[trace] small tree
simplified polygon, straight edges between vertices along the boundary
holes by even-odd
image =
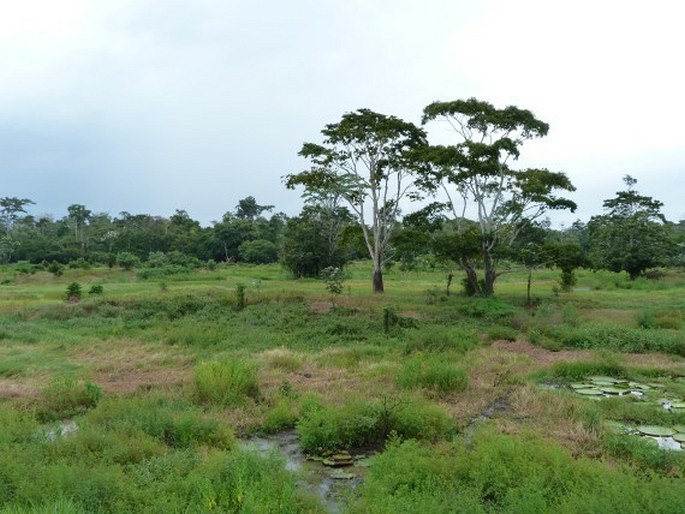
[[[73,303],[77,303],[81,300],[82,294],[82,288],[80,284],[76,282],[73,282],[67,286],[66,295],[66,301]]]
[[[590,247],[590,256],[595,268],[605,269],[616,272],[626,271],[632,281],[650,268],[664,264],[675,251],[675,246],[664,216],[660,211],[663,203],[650,197],[638,194],[634,189],[637,180],[627,174],[623,179],[628,190],[617,192],[615,197],[604,201],[605,215],[593,216],[588,224]]]
[[[326,290],[331,294],[331,301],[334,307],[335,305],[335,297],[339,295],[343,292],[344,273],[342,269],[337,267],[326,267],[321,272],[321,276],[325,283]]]
[[[132,269],[135,267],[140,265],[140,259],[135,255],[129,252],[121,252],[117,254],[116,259],[117,264],[122,268],[127,271]]]

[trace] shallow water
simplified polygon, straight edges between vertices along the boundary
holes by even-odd
[[[298,486],[306,492],[317,496],[328,511],[332,513],[339,513],[362,482],[366,468],[360,465],[346,466],[342,468],[333,468],[325,466],[320,462],[308,460],[306,455],[302,452],[296,432],[291,430],[263,437],[253,437],[242,442],[243,448],[265,454],[275,451],[284,458],[286,469],[299,475]],[[341,469],[354,476],[350,478],[333,478]]]

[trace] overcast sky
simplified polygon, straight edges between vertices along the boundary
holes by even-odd
[[[169,214],[180,208],[205,224],[220,218],[248,194],[293,216],[302,208],[299,193],[285,190],[280,177],[307,167],[297,155],[303,141],[320,142],[320,130],[348,111],[364,107],[419,123],[422,108],[432,101],[476,97],[502,107],[512,104],[529,109],[552,126],[547,138],[525,145],[521,164],[566,172],[577,187],[578,212],[553,217],[556,226],[601,213],[602,201],[624,187],[621,178],[628,173],[638,179],[637,190],[665,202],[664,212],[670,220],[685,219],[685,27],[685,3],[679,0],[576,0],[568,3],[545,0],[302,1],[251,0],[0,0],[0,195],[34,199],[30,213],[64,216],[68,205],[79,202],[95,212]]]

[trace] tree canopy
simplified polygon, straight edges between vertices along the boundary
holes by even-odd
[[[366,108],[344,114],[339,122],[326,125],[321,132],[324,137],[323,144],[305,143],[298,154],[311,161],[311,168],[300,173],[288,175],[285,179],[287,187],[303,186],[306,194],[335,194],[343,198],[351,210],[363,234],[365,243],[374,266],[373,279],[373,292],[384,292],[382,269],[386,260],[393,226],[399,216],[402,200],[415,192],[413,174],[418,164],[412,157],[412,152],[426,145],[425,132],[413,124],[392,116],[380,114]]]
[[[421,177],[420,185],[430,192],[444,194],[457,226],[454,243],[455,257],[466,273],[470,289],[474,294],[489,295],[493,293],[497,270],[498,252],[515,240],[524,224],[539,218],[550,209],[576,209],[576,204],[568,199],[557,195],[557,191],[575,191],[574,187],[565,174],[541,168],[513,169],[510,164],[520,156],[520,147],[526,140],[546,136],[549,125],[537,119],[530,111],[511,106],[499,110],[489,103],[472,98],[447,102],[435,102],[424,108],[423,123],[444,122],[451,128],[457,139],[452,145],[432,145],[419,150],[416,157],[432,165]],[[464,223],[468,215],[474,215],[476,224]],[[478,279],[479,263],[483,267],[484,279]]]

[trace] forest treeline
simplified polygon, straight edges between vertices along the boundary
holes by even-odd
[[[139,266],[143,277],[184,272],[195,267],[223,262],[271,263],[279,261],[296,277],[317,277],[326,267],[342,268],[350,259],[371,258],[373,265],[373,291],[383,292],[383,270],[394,264],[408,270],[423,266],[463,270],[466,294],[487,296],[493,294],[495,279],[514,262],[531,269],[552,265],[561,269],[561,287],[568,288],[574,284],[574,270],[580,267],[627,272],[631,280],[658,266],[685,266],[685,220],[670,223],[661,212],[662,202],[636,191],[636,178],[624,176],[625,188],[603,202],[604,212],[560,230],[552,229],[544,214],[552,210],[575,210],[576,204],[564,195],[576,189],[565,173],[540,168],[514,169],[525,141],[546,136],[549,126],[529,111],[512,106],[499,109],[488,103],[473,99],[431,103],[423,110],[422,125],[442,123],[455,134],[452,145],[432,145],[423,127],[366,109],[344,114],[339,122],[324,126],[321,143],[305,143],[299,153],[312,165],[308,170],[283,177],[287,188],[303,188],[304,207],[298,216],[289,217],[249,195],[207,228],[181,209],[168,217],[122,212],[117,216],[95,212],[80,204],[70,205],[62,218],[29,215],[30,198],[0,197],[0,262],[46,267],[57,273],[61,266],[118,265],[128,269]],[[405,212],[407,205],[421,205],[415,212]]]

